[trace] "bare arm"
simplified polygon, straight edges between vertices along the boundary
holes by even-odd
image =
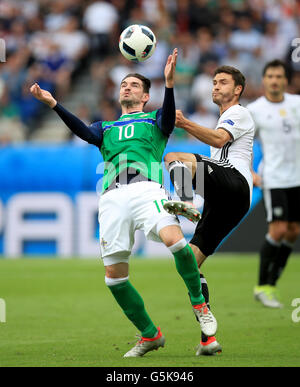
[[[251,170],[253,181],[253,186],[257,187],[261,187],[262,185],[262,179],[260,175],[255,172],[253,171],[255,170]]]
[[[220,128],[216,130],[204,127],[193,122],[184,117],[183,113],[179,109],[176,112],[176,121],[175,125],[180,128],[182,128],[202,142],[207,144],[216,148],[221,148],[227,143],[231,141],[232,139],[231,135],[224,129]]]

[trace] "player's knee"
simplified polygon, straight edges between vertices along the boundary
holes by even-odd
[[[167,153],[164,157],[164,162],[167,169],[169,165],[169,164],[174,161],[178,160],[178,154],[175,152],[171,152]]]
[[[118,279],[127,278],[129,273],[129,267],[128,263],[119,262],[118,258],[112,257],[106,257],[105,259],[104,257],[105,267],[105,274],[106,278],[114,279]],[[113,261],[117,262],[119,263],[113,263],[115,262]]]
[[[299,237],[300,233],[300,224],[298,223],[296,223],[292,222],[294,223],[289,223],[288,228],[287,235],[289,240],[294,241]]]
[[[288,231],[288,223],[286,222],[279,222],[277,223],[272,225],[269,230],[269,234],[271,237],[275,242],[279,242],[284,238]]]
[[[159,235],[162,241],[165,245],[165,246],[169,248],[174,245],[183,240],[184,240],[184,236],[180,227],[176,225],[171,225],[164,227],[159,231]]]

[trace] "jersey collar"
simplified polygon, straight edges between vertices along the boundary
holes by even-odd
[[[141,113],[145,113],[142,111],[134,111],[136,112],[126,113],[128,114],[123,114],[121,117],[128,115],[136,114]]]

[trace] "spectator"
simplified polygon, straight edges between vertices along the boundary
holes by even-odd
[[[71,90],[72,81],[77,79],[75,75],[83,69],[92,79],[89,89],[96,99],[118,100],[116,89],[122,77],[130,72],[141,72],[152,80],[152,102],[158,103],[160,99],[160,80],[166,55],[174,45],[179,48],[176,95],[177,107],[192,113],[197,109],[198,101],[209,114],[214,114],[216,105],[208,104],[207,93],[211,84],[210,68],[220,64],[227,64],[237,67],[245,74],[247,81],[242,102],[249,102],[261,94],[260,75],[263,64],[274,57],[285,59],[293,71],[290,89],[299,94],[300,63],[291,61],[291,40],[299,36],[298,25],[300,7],[297,1],[253,0],[175,0],[101,0],[84,2],[80,0],[0,0],[0,38],[5,38],[7,62],[0,65],[0,82],[5,83],[5,93],[0,106],[0,127],[3,127],[4,117],[14,126],[23,127],[21,121],[27,123],[31,131],[43,113],[40,105],[34,105],[25,89],[26,85],[36,76],[56,93],[59,99],[66,98]],[[134,23],[146,24],[154,31],[158,42],[156,51],[150,59],[139,65],[129,62],[118,52],[118,40],[120,32],[127,26]],[[112,109],[118,116],[118,110],[111,103],[109,116],[113,116]],[[90,107],[92,116],[94,107]]]
[[[25,131],[23,126],[20,122],[18,118],[19,114],[18,106],[14,103],[12,103],[9,97],[9,93],[7,88],[2,80],[0,78],[0,115],[1,119],[0,132],[0,146],[1,146],[15,142],[24,141],[25,137]]]
[[[175,90],[176,102],[177,107],[182,110],[186,110],[188,108],[188,104],[190,93],[190,88],[197,70],[198,63],[199,57],[199,49],[194,39],[190,33],[186,32],[181,34],[176,38],[176,42],[178,49],[179,54],[178,56],[176,70],[176,86]]]
[[[48,54],[40,63],[43,69],[43,73],[51,83],[51,88],[55,87],[56,93],[57,98],[63,99],[70,90],[71,75],[74,68],[74,62],[71,62],[63,52],[59,45],[53,42],[49,42],[49,50]],[[38,76],[42,76],[39,72]]]
[[[230,45],[232,49],[238,50],[241,61],[248,61],[260,55],[261,35],[255,28],[254,30],[250,15],[244,14],[237,18],[238,23],[238,29],[232,33],[230,40]]]
[[[19,112],[17,104],[12,102],[10,99],[8,89],[3,80],[0,79],[0,111],[1,115],[0,116],[3,118],[9,119],[13,119],[18,118]]]
[[[191,101],[195,107],[199,102],[209,113],[214,114],[218,114],[218,107],[210,100],[212,99],[207,97],[211,95],[211,92],[214,72],[219,64],[214,61],[207,61],[202,68],[203,71],[195,77],[191,87]]]
[[[225,27],[231,31],[231,32],[235,30],[237,21],[234,13],[233,10],[227,7],[225,7],[219,15],[219,24],[216,29],[220,31],[220,27]]]
[[[9,92],[9,96],[10,100],[14,103],[18,100],[20,94],[27,75],[25,66],[29,58],[29,54],[27,50],[23,48],[23,50],[17,52],[11,55],[7,58],[7,62],[3,65],[2,70],[0,76],[5,83],[7,87]]]
[[[278,28],[278,22],[274,21],[270,21],[266,23],[264,36],[263,34],[262,38],[261,47],[262,59],[264,63],[269,62],[274,59],[280,59],[280,60],[284,59],[288,49],[289,42],[286,38],[279,33]]]
[[[5,38],[6,45],[6,49],[8,53],[13,53],[19,50],[26,48],[26,47],[28,43],[28,36],[24,20],[18,19],[11,23],[10,31],[9,33]]]
[[[53,35],[53,41],[59,46],[66,57],[71,61],[73,66],[75,67],[79,66],[83,58],[87,55],[89,48],[89,41],[86,33],[80,30],[79,29],[79,22],[77,17],[71,16],[68,20],[64,27],[63,27]]]
[[[176,27],[176,33],[178,37],[180,34],[184,34],[190,31],[190,26],[191,22],[190,17],[190,4],[189,0],[177,0],[176,3],[176,9],[173,15],[173,17]]]
[[[217,48],[214,42],[213,35],[210,29],[205,27],[204,27],[197,29],[196,36],[196,41],[197,41],[200,53],[200,65],[204,64],[208,61],[213,61],[218,62],[219,58],[217,52]]]
[[[209,8],[209,0],[195,0],[191,3],[190,8],[190,30],[191,32],[195,32],[200,28],[204,27],[209,28],[211,28],[216,24],[217,20],[217,16],[216,14],[210,6]]]
[[[91,41],[92,51],[95,55],[101,59],[106,55],[110,53],[112,38],[114,35],[115,39],[118,32],[118,14],[115,7],[112,4],[105,1],[98,0],[91,3],[86,9],[83,18],[84,25],[91,36]]]
[[[52,32],[58,31],[66,25],[68,21],[68,13],[66,9],[66,3],[58,0],[53,0],[55,1],[50,2],[50,12],[46,15],[45,20],[45,26],[47,31]]]
[[[30,134],[36,129],[36,125],[41,116],[42,109],[44,111],[44,106],[38,101],[34,98],[30,92],[30,87],[34,82],[38,82],[46,90],[50,92],[54,92],[54,85],[53,81],[48,79],[48,74],[43,71],[43,68],[40,64],[36,63],[31,66],[28,72],[27,77],[25,81],[22,85],[22,89],[17,101],[20,113],[20,117],[22,122],[27,128],[27,133]]]
[[[232,49],[238,52],[237,56],[240,64],[239,70],[243,72],[247,80],[254,84],[260,84],[261,73],[263,66],[263,62],[261,58],[261,54],[262,34],[254,29],[252,20],[249,14],[243,14],[237,18],[238,22],[238,30],[234,31],[231,36],[229,42],[231,50]]]
[[[131,10],[135,7],[136,0],[111,0],[111,3],[115,8],[118,14],[118,23],[119,33],[125,29],[128,25],[128,20],[130,17]]]
[[[196,106],[195,112],[187,117],[189,118],[189,119],[198,124],[208,128],[215,128],[217,124],[218,118],[217,114],[213,114],[204,106],[200,103],[199,102]],[[193,139],[195,139],[194,136]]]

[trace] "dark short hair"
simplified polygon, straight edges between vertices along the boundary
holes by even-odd
[[[266,63],[266,64],[263,69],[263,75],[264,77],[266,73],[269,68],[280,67],[282,67],[284,70],[285,76],[288,80],[290,76],[288,66],[283,61],[276,59]]]
[[[134,77],[140,79],[142,81],[143,85],[143,89],[145,93],[149,93],[151,86],[151,81],[147,78],[140,74],[136,73],[131,73],[127,75],[123,78],[123,79],[121,83],[126,79],[130,77]]]
[[[232,75],[232,77],[234,81],[235,86],[242,86],[242,90],[239,97],[241,97],[242,94],[244,90],[246,82],[245,77],[239,70],[231,66],[224,65],[217,68],[214,73],[214,78],[217,74],[224,73]]]

